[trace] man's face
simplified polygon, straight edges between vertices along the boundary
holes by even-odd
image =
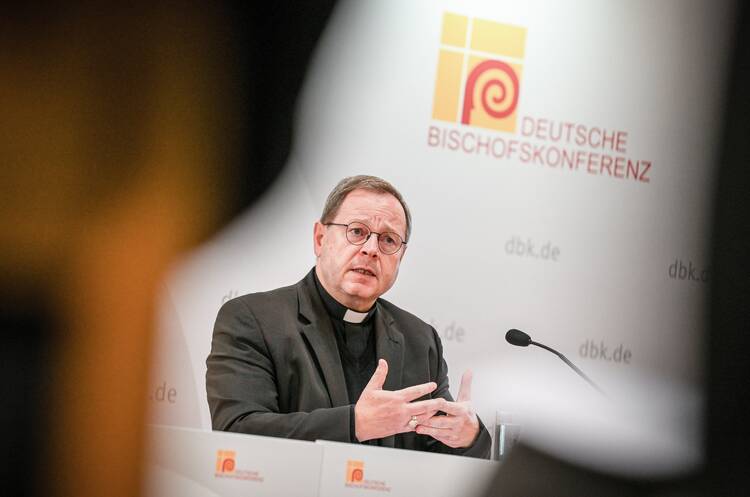
[[[314,229],[314,248],[317,259],[316,272],[323,286],[335,299],[348,308],[360,311],[364,311],[370,308],[378,297],[390,289],[397,277],[400,262],[406,249],[405,244],[397,253],[388,255],[382,253],[378,246],[378,236],[373,234],[363,245],[354,245],[348,242],[346,236],[346,228],[342,226],[325,226],[316,221]],[[397,233],[403,240],[406,232],[406,223],[404,210],[400,203],[393,195],[360,189],[350,192],[344,200],[332,223],[348,224],[355,221],[363,223],[374,232],[381,233],[386,231]]]

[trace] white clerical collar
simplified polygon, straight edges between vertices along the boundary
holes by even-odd
[[[377,306],[376,302],[367,312],[360,312],[349,309],[345,306],[336,300],[328,293],[320,282],[314,270],[312,272],[315,283],[324,305],[330,316],[335,319],[342,319],[344,322],[352,324],[361,324],[365,321],[376,311]]]
[[[343,321],[348,323],[359,324],[363,322],[368,316],[370,312],[359,312],[349,309],[347,309],[343,317]]]

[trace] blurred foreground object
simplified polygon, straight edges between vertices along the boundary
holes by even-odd
[[[2,411],[2,482],[11,495],[138,496],[144,431],[143,422],[156,290],[164,273],[180,254],[207,236],[248,205],[273,181],[284,163],[291,140],[291,112],[309,55],[331,9],[331,2],[309,6],[244,7],[229,2],[216,4],[117,8],[96,5],[13,7],[0,18],[0,62],[4,69],[0,87],[0,155],[3,165],[0,199],[2,340],[3,404]],[[268,141],[268,133],[276,133],[279,141]]]
[[[638,478],[621,474],[629,465],[621,464],[618,471],[604,471],[592,464],[580,464],[580,458],[554,456],[523,443],[516,447],[498,473],[494,482],[484,495],[545,496],[729,496],[750,495],[750,483],[745,472],[747,465],[748,418],[750,414],[750,391],[747,380],[750,376],[750,363],[745,359],[750,346],[749,322],[750,280],[747,269],[747,257],[750,252],[750,169],[750,150],[747,146],[747,133],[750,128],[750,18],[747,5],[737,3],[737,22],[726,97],[722,148],[717,158],[719,174],[715,192],[713,237],[711,241],[713,274],[705,351],[708,363],[707,400],[707,415],[704,419],[705,456],[703,466],[686,474],[663,478]],[[622,447],[612,443],[611,452],[615,456],[622,451]],[[561,423],[561,432],[567,429],[565,423]]]

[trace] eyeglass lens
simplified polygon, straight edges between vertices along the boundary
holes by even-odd
[[[366,225],[356,222],[348,224],[346,235],[349,242],[356,245],[365,244],[371,234],[370,230]],[[397,252],[401,246],[402,240],[398,234],[390,232],[384,232],[378,235],[378,244],[380,251],[386,254],[391,254]]]

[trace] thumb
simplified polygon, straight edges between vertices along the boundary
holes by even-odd
[[[382,390],[388,371],[388,366],[387,362],[383,359],[379,359],[378,365],[376,369],[364,390]]]
[[[471,400],[471,385],[473,376],[473,372],[470,370],[466,370],[462,376],[461,382],[458,395],[457,401],[462,402]]]

